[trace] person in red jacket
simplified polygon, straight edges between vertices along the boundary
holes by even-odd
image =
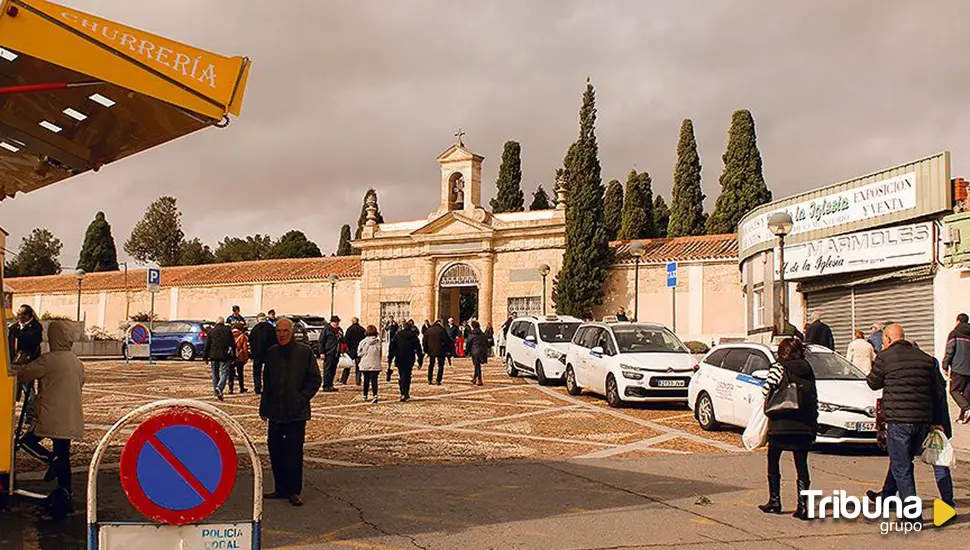
[[[235,341],[236,357],[232,364],[229,374],[229,394],[234,393],[234,381],[237,377],[239,382],[240,393],[248,393],[244,381],[245,377],[244,373],[246,364],[249,358],[249,343],[248,338],[243,329],[239,324],[235,324],[232,329],[233,337]]]

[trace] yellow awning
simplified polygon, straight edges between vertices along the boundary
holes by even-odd
[[[43,0],[0,0],[0,191],[0,198],[33,190],[114,161],[212,125],[224,125],[229,114],[239,116],[250,66],[248,57],[226,57]]]

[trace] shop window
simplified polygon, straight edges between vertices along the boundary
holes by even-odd
[[[754,289],[753,294],[752,321],[752,328],[759,328],[764,326],[765,315],[764,292],[764,287]]]

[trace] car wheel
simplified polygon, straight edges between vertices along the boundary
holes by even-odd
[[[179,349],[179,355],[182,360],[187,361],[192,361],[195,356],[195,349],[193,345],[189,343],[183,343]]]
[[[513,360],[510,354],[506,359],[506,367],[507,373],[509,377],[518,377],[519,375],[518,369],[516,368]]]
[[[606,399],[610,407],[615,408],[622,407],[623,403],[618,391],[618,387],[614,377],[611,373],[606,380]]]
[[[581,387],[577,383],[575,373],[571,365],[567,365],[565,377],[566,381],[566,385],[567,393],[570,395],[576,396],[580,395],[582,391]]]
[[[541,361],[537,360],[535,367],[536,376],[538,384],[544,386],[549,384],[548,380],[544,373],[543,368]]]
[[[716,430],[719,424],[716,419],[712,400],[706,392],[702,392],[698,397],[695,407],[695,416],[701,428],[706,431],[712,431]]]

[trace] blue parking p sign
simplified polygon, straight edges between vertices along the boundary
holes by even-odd
[[[673,288],[677,286],[677,262],[668,262],[666,265],[666,270],[667,282],[666,286],[669,288]]]
[[[148,268],[147,273],[147,283],[149,287],[159,287],[160,283],[161,272],[159,268]]]

